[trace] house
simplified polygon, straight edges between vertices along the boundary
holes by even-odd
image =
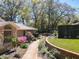
[[[26,31],[30,31],[30,33],[36,31],[37,31],[37,29],[32,27],[27,26],[23,24],[9,21],[4,21],[4,20],[0,18],[0,48],[1,46],[0,50],[0,54],[1,54],[6,51],[12,48],[12,44],[10,40],[8,40],[12,38],[10,37],[19,37],[17,38],[22,37],[26,37],[24,35],[28,32]]]
[[[17,23],[9,21],[5,21],[1,19],[0,20],[0,39],[4,39],[4,37],[9,36],[19,37],[25,35],[26,32],[29,31],[36,31],[38,29],[31,27],[30,27],[20,23]]]
[[[58,37],[61,38],[71,38],[69,39],[73,38],[71,39],[77,39],[78,38],[79,40],[79,23],[74,23],[76,24],[66,25],[62,25],[58,26]]]

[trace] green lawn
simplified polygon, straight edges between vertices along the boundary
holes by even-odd
[[[53,44],[59,47],[69,50],[71,50],[71,51],[79,53],[79,39],[49,39],[48,41]]]

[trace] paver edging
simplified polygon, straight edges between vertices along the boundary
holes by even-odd
[[[48,41],[48,36],[46,39],[46,45],[47,45],[49,49],[55,48],[60,51],[60,52],[63,56],[67,56],[72,58],[79,59],[79,53],[74,52],[67,50],[63,48],[61,48],[53,44]]]

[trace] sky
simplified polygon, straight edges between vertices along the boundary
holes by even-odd
[[[79,0],[58,0],[62,3],[66,3],[70,5],[75,8],[78,8],[79,10]],[[28,1],[30,0],[26,0],[24,1]],[[1,3],[1,0],[0,1]]]
[[[58,0],[63,3],[65,3],[63,2],[67,3],[73,7],[78,7],[79,9],[79,0]],[[24,1],[28,1],[30,0],[26,0]],[[1,3],[1,0],[0,1]]]
[[[70,5],[75,8],[78,8],[79,10],[79,0],[59,0],[60,2],[69,4]]]

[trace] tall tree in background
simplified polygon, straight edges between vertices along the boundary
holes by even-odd
[[[51,28],[51,25],[52,15],[53,17],[52,13],[54,12],[53,9],[54,0],[47,0],[47,4],[46,2],[47,6],[47,10],[48,20],[48,29],[47,27],[48,31],[49,32]]]
[[[28,6],[23,7],[21,10],[19,10],[19,13],[21,16],[22,17],[22,23],[24,24],[26,22],[29,23],[29,20],[30,20],[30,12],[31,12],[30,9]],[[26,21],[24,22],[24,21]]]
[[[45,31],[51,32],[55,30],[57,30],[57,26],[61,23],[62,24],[69,24],[73,23],[73,22],[75,18],[75,12],[76,10],[67,4],[65,3],[61,3],[57,0],[56,1],[54,0],[41,0],[38,2],[37,2],[34,0],[35,2],[32,1],[33,5],[32,3],[32,7],[34,18],[35,24],[34,22],[35,25],[34,26],[41,29],[39,30],[42,31],[42,30]],[[62,22],[64,21],[67,23]],[[39,0],[37,0],[37,1],[38,1]],[[38,26],[38,24],[39,24],[39,25]],[[45,25],[44,26],[44,24],[45,24]],[[44,27],[45,27],[45,28],[44,29]]]
[[[0,3],[0,17],[7,21],[14,21],[14,19],[16,15],[16,14],[18,11],[19,10],[23,7],[23,1],[21,0],[2,0],[2,3]]]
[[[32,0],[33,5],[32,3],[32,10],[34,18],[34,26],[37,27],[40,32],[42,32],[46,30],[47,25],[47,21],[46,17],[47,19],[46,15],[47,17],[46,10],[46,5],[45,0],[37,0],[37,2],[35,1],[34,3]]]
[[[25,20],[29,25],[30,23],[28,22],[33,20],[34,23],[31,23],[31,25],[37,28],[38,28],[39,31],[44,32],[54,32],[54,30],[57,30],[57,26],[61,24],[66,24],[64,25],[71,24],[77,21],[77,19],[78,19],[75,15],[76,10],[67,4],[65,3],[61,3],[57,0],[31,0],[31,6],[28,5],[30,4],[25,5],[23,0],[16,0],[18,1],[12,0],[2,0],[2,3],[0,5],[0,17],[7,21],[14,21],[14,17],[15,19],[16,15],[20,15],[22,19],[23,24]]]
[[[48,0],[47,1],[47,7],[48,13],[47,11],[48,19],[48,33],[51,29],[52,32],[52,30],[56,30],[58,25],[60,21],[64,21],[66,20],[61,18],[64,18],[66,16],[70,19],[67,19],[70,23],[71,21],[70,17],[71,18],[73,19],[73,16],[75,16],[75,12],[76,10],[67,4],[65,2],[64,4],[59,2],[60,1]]]
[[[37,27],[37,23],[39,12],[39,4],[40,0],[31,0],[32,4],[32,9],[33,17],[35,24],[34,22],[34,27]]]

